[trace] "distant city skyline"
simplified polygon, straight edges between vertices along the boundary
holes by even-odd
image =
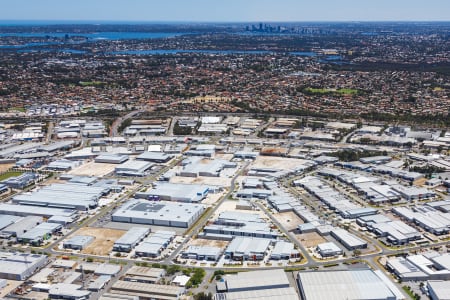
[[[119,0],[4,0],[0,12],[0,20],[31,21],[93,21],[144,22],[256,22],[263,21],[268,22],[335,21],[450,21],[450,0],[378,0],[374,1],[352,0],[317,0],[313,1],[293,0],[169,0],[161,1],[135,0],[126,1]]]

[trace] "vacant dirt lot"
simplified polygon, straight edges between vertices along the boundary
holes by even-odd
[[[281,213],[277,213],[272,215],[283,225],[283,227],[289,231],[296,229],[298,225],[303,224],[303,220],[299,217],[293,212],[285,212]]]
[[[266,168],[272,168],[286,170],[292,170],[296,169],[296,167],[306,162],[305,160],[299,159],[290,158],[278,157],[262,156],[258,156],[255,160],[251,166],[253,167]]]
[[[118,164],[96,163],[92,161],[75,168],[68,173],[72,175],[89,176],[93,176],[102,177],[114,171],[114,170],[117,165]]]
[[[95,237],[95,240],[86,248],[81,252],[85,254],[98,255],[109,255],[112,250],[113,245],[115,241],[123,235],[127,231],[113,229],[103,228],[85,227],[78,230],[74,235],[86,235]]]
[[[16,164],[0,164],[0,173],[2,173],[8,170]]]
[[[227,241],[212,240],[202,239],[194,239],[189,242],[190,247],[191,246],[206,246],[217,247],[223,249],[227,246],[229,242]]]
[[[316,247],[317,245],[322,243],[327,242],[326,240],[317,233],[315,232],[311,232],[313,233],[295,234],[295,236],[299,242],[303,244],[306,248],[312,247]]]
[[[190,177],[174,176],[170,178],[170,182],[173,183],[194,184],[201,184],[218,186],[225,187],[229,187],[231,183],[232,178],[224,177],[206,177],[202,176],[196,177]]]

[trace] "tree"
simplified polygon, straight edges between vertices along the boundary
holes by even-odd
[[[203,292],[201,292],[199,293],[194,295],[194,300],[212,300],[213,298],[212,294],[210,293],[207,294]]]

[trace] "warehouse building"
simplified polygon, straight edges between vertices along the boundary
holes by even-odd
[[[8,238],[12,236],[18,236],[23,234],[35,227],[43,221],[42,217],[36,216],[26,216],[28,217],[20,218],[17,221],[3,229],[0,233],[2,237]]]
[[[192,203],[196,203],[202,201],[208,194],[210,190],[209,186],[204,185],[192,184],[179,184],[164,182],[158,182],[155,187],[145,192],[139,192],[135,194],[136,198],[139,198],[153,200],[162,200],[171,201]]]
[[[236,197],[246,199],[254,199],[252,198],[261,199],[267,199],[274,194],[272,190],[258,189],[250,189],[246,188],[240,190],[236,193]]]
[[[132,199],[123,205],[112,214],[112,221],[140,224],[145,224],[163,226],[169,226],[187,228],[197,220],[203,212],[205,208],[205,206],[198,204],[166,202],[166,201],[151,202],[144,200]]]
[[[24,205],[17,205],[4,203],[0,203],[0,214],[5,214],[19,216],[39,216],[48,218],[54,216],[61,216],[71,218],[75,218],[76,214],[76,211],[72,209],[65,209],[57,208],[43,207]]]
[[[47,165],[46,169],[48,170],[65,172],[75,168],[81,165],[83,163],[80,161],[73,161],[64,159],[60,159],[52,162]]]
[[[167,248],[170,243],[175,237],[175,232],[171,231],[157,231],[147,238],[135,248],[135,252],[137,256],[146,257],[150,257],[155,258],[160,256],[162,251]]]
[[[26,232],[21,234],[17,234],[17,241],[21,243],[28,243],[34,246],[38,246],[42,244],[43,241],[47,240],[56,232],[60,231],[62,228],[62,224],[44,222],[38,225]]]
[[[282,241],[277,241],[271,253],[270,258],[270,259],[277,260],[287,260],[293,258],[299,258],[300,256],[300,252],[295,249],[294,248],[294,244],[290,242]]]
[[[111,288],[111,292],[116,293],[123,294],[129,296],[137,296],[141,299],[179,299],[183,295],[185,291],[184,287],[175,286],[171,285],[164,285],[135,282],[118,280]]]
[[[330,209],[335,210],[344,218],[354,218],[377,213],[377,209],[367,208],[363,208],[353,203],[349,198],[315,176],[307,176],[299,180],[294,181],[294,185],[303,187],[310,193],[318,198],[322,202],[327,205]],[[325,176],[340,176],[341,173],[333,169],[325,168],[318,172]]]
[[[268,250],[271,240],[269,239],[258,238],[246,237],[235,237],[228,246],[225,251],[225,258],[238,261],[247,261],[249,260],[254,261],[259,260],[263,260]]]
[[[48,294],[50,299],[60,299],[79,300],[88,299],[90,295],[90,291],[83,290],[81,285],[65,283],[55,283],[57,284],[52,284],[49,289]]]
[[[298,300],[299,298],[294,288],[290,286],[290,284],[286,274],[282,269],[277,269],[273,270],[265,270],[257,271],[241,272],[235,275],[223,276],[224,281],[217,282],[216,288],[218,292],[213,299],[222,300],[232,299],[236,300],[241,299],[255,299],[292,300]]]
[[[150,169],[153,165],[152,163],[144,161],[134,160],[130,160],[120,165],[115,168],[115,172],[117,175],[124,176],[136,176],[141,177],[146,175],[146,171]]]
[[[215,223],[204,226],[204,232],[206,237],[211,234],[217,237],[223,236],[223,239],[228,239],[228,237],[237,236],[256,237],[261,238],[275,239],[278,237],[278,233],[272,230],[266,222],[257,214],[245,213],[241,212],[223,211],[214,222]]]
[[[182,163],[182,169],[179,173],[179,176],[190,177],[206,176],[207,177],[219,177],[221,172],[225,168],[234,168],[237,166],[236,163],[225,160],[217,159],[210,159],[198,157],[189,157],[184,159]]]
[[[122,280],[127,281],[139,282],[144,283],[157,283],[166,273],[164,269],[160,268],[155,268],[136,266],[132,266],[126,273],[122,278]]]
[[[436,280],[430,280],[428,281],[427,282],[427,289],[429,293],[429,296],[431,300],[449,300],[450,298],[450,286],[448,281]]]
[[[128,160],[128,155],[115,154],[111,154],[105,153],[100,155],[95,158],[95,162],[98,163],[118,164],[122,164]]]
[[[32,275],[39,269],[46,265],[48,261],[47,255],[43,255],[20,253],[0,252],[0,278],[4,279],[17,280],[24,280],[28,278]]]
[[[66,239],[63,243],[63,249],[82,250],[84,249],[96,239],[92,236],[88,236],[76,235],[67,240]]]
[[[113,246],[113,251],[125,252],[129,252],[141,241],[149,234],[150,230],[150,228],[140,227],[132,227],[122,236],[117,240],[115,242]]]
[[[259,152],[253,151],[237,151],[233,153],[233,157],[235,158],[246,159],[256,159],[259,154]]]
[[[44,187],[30,194],[21,194],[13,197],[12,202],[17,204],[35,206],[55,208],[62,208],[82,210],[86,210],[97,207],[99,199],[104,195],[108,194],[111,190],[107,187],[99,187],[68,183],[62,184],[56,183]]]
[[[367,248],[367,242],[356,236],[348,232],[347,230],[339,228],[335,228],[335,229],[331,231],[331,236],[332,236],[349,250],[353,250]]]
[[[335,243],[331,242],[325,242],[327,243],[322,243],[318,245],[317,244],[316,251],[324,258],[338,256],[343,254],[343,250],[338,247]]]
[[[406,257],[395,257],[389,258],[386,264],[387,268],[403,281],[413,281],[436,280],[450,280],[450,253],[446,253],[442,254],[435,251],[430,251],[423,254],[409,255]]]
[[[216,261],[219,259],[223,252],[221,248],[209,246],[192,246],[192,245],[182,252],[181,257],[187,259],[205,260],[210,261]]]
[[[163,152],[155,152],[148,151],[144,152],[138,156],[137,156],[136,160],[140,160],[155,163],[166,163],[172,159],[174,157],[171,155],[169,155]]]
[[[0,194],[2,194],[8,191],[9,189],[7,185],[3,184],[0,183]]]
[[[405,199],[409,201],[425,199],[430,198],[432,198],[436,196],[435,192],[426,188],[413,187],[409,187],[398,185],[394,185],[393,184],[392,189],[398,193]]]
[[[17,216],[2,214],[0,214],[0,230],[1,230],[15,223],[21,219],[21,217]]]
[[[392,208],[393,212],[409,222],[413,222],[425,230],[432,233],[436,235],[440,235],[447,234],[450,229],[450,213],[441,212],[430,206],[422,206],[416,205],[413,209],[406,207],[396,207]]]
[[[323,299],[344,300],[348,299],[371,300],[391,300],[404,299],[402,294],[382,273],[378,273],[368,269],[359,269],[355,270],[327,271],[303,272],[299,272],[297,280],[302,300],[318,300]]]
[[[38,175],[34,173],[24,173],[18,176],[12,177],[2,181],[1,183],[9,187],[9,188],[18,189],[22,189],[34,183],[38,179]]]

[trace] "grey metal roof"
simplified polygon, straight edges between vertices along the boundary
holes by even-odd
[[[92,236],[80,235],[76,235],[65,241],[64,240],[64,244],[73,245],[80,246],[78,247],[83,247],[91,243],[95,238]]]
[[[113,213],[113,217],[120,217],[140,219],[151,220],[167,220],[185,222],[189,222],[198,217],[202,213],[205,208],[204,205],[187,203],[179,203],[163,201],[152,202],[145,200],[132,199],[123,205]]]
[[[396,296],[380,278],[371,270],[348,270],[344,271],[298,272],[298,278],[300,283],[300,287],[307,300],[319,300],[332,299],[336,300],[357,299],[363,300],[380,299],[395,300]]]
[[[281,269],[276,269],[274,270],[262,270],[246,272],[242,272],[237,274],[224,277],[229,292],[236,291],[254,290],[261,289],[269,289],[274,286],[279,287],[289,287],[289,281],[285,272]]]
[[[0,206],[0,213],[22,216],[34,215],[37,216],[44,216],[48,217],[56,215],[70,217],[75,215],[76,211],[72,209],[63,209],[57,208],[41,207],[25,205],[18,205],[2,203]]]
[[[118,239],[115,242],[115,244],[120,244],[131,245],[135,243],[137,241],[141,239],[150,232],[150,228],[140,227],[132,227],[123,235]]]

